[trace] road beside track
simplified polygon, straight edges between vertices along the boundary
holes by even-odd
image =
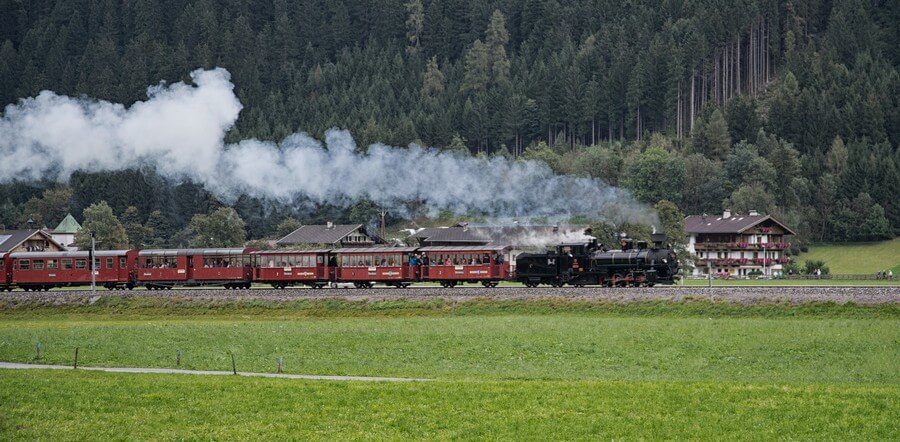
[[[448,289],[437,287],[416,287],[404,289],[389,288],[369,289],[324,289],[318,290],[302,288],[280,290],[268,289],[235,290],[213,289],[179,289],[167,291],[114,291],[98,290],[95,294],[89,291],[10,292],[0,293],[0,303],[34,302],[58,305],[93,303],[102,297],[133,297],[186,298],[202,300],[258,300],[279,301],[325,299],[338,299],[352,301],[379,301],[405,299],[412,300],[442,299],[455,301],[485,298],[496,300],[535,300],[560,298],[576,300],[619,302],[670,301],[674,302],[703,301],[726,302],[742,304],[785,302],[793,304],[815,302],[851,303],[866,305],[889,304],[900,304],[900,287],[889,286],[869,287],[680,287],[638,288],[605,288],[595,287],[573,288],[542,288],[504,287],[493,288],[473,287],[460,287]]]

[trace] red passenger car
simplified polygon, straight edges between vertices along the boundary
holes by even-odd
[[[410,258],[415,255],[417,248],[411,247],[378,247],[376,248],[346,248],[335,251],[337,268],[335,278],[336,282],[351,282],[358,288],[370,288],[376,283],[403,288],[407,287],[419,278],[417,265],[410,266]]]
[[[315,288],[321,288],[325,286],[331,281],[333,274],[333,262],[329,262],[329,249],[317,249],[313,250],[273,251],[260,251],[252,252],[253,262],[253,281],[271,284],[273,287],[281,289],[298,284],[303,284]]]
[[[443,287],[450,287],[467,282],[472,283],[481,283],[486,287],[494,287],[509,275],[508,246],[431,246],[417,249],[424,254],[422,269],[422,280],[439,282]]]
[[[12,285],[11,281],[12,277],[12,271],[11,258],[9,257],[9,253],[5,253],[0,256],[0,291],[12,291]]]
[[[65,252],[16,252],[10,254],[12,274],[10,284],[20,287],[27,291],[48,290],[53,287],[80,285],[89,285],[92,281],[90,266],[90,252],[86,251]],[[135,251],[117,250],[115,251],[96,251],[94,256],[95,264],[95,282],[109,289],[134,288],[128,258],[135,255]]]
[[[166,250],[143,250],[138,253],[135,271],[137,283],[144,285],[149,289],[170,289],[176,285],[190,286],[209,285],[223,285],[226,289],[250,288],[252,278],[251,257],[249,249],[230,248],[232,249],[188,249]]]

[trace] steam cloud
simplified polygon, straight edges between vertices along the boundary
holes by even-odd
[[[486,159],[414,146],[399,148],[376,143],[360,154],[349,132],[335,129],[327,131],[324,144],[304,133],[293,134],[277,144],[253,139],[225,145],[224,136],[235,124],[242,106],[235,95],[228,71],[220,69],[192,71],[193,84],[178,83],[148,87],[148,99],[128,107],[110,102],[60,96],[48,90],[7,107],[0,123],[0,182],[47,179],[65,181],[74,171],[110,171],[149,166],[168,179],[198,181],[226,201],[242,194],[288,203],[301,196],[315,202],[346,204],[365,197],[384,207],[397,207],[408,201],[421,201],[431,213],[442,210],[502,217],[547,216],[556,218],[578,214],[601,217],[616,222],[654,223],[654,211],[634,200],[630,193],[590,178],[555,175],[542,161],[512,161],[498,157]]]

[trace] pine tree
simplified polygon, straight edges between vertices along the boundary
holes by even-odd
[[[425,19],[423,7],[421,0],[411,0],[405,5],[408,16],[406,22],[407,34],[407,52],[412,53],[418,53],[421,48],[421,41],[424,28]]]
[[[485,43],[487,47],[487,53],[488,63],[490,67],[490,75],[491,81],[495,84],[506,84],[509,80],[509,73],[510,63],[507,57],[505,46],[507,45],[509,38],[509,34],[506,28],[504,15],[499,10],[495,10],[492,14],[488,27],[485,33]]]
[[[423,78],[423,85],[421,91],[421,96],[426,99],[431,100],[436,100],[444,94],[444,76],[438,66],[436,57],[432,57],[427,63],[425,72]]]
[[[728,127],[722,112],[716,109],[707,117],[696,123],[692,141],[693,148],[695,152],[701,153],[709,158],[714,159],[722,160],[726,158],[731,150],[731,139],[728,131]]]

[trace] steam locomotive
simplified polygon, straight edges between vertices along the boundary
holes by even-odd
[[[494,287],[501,281],[518,281],[529,287],[547,284],[556,287],[593,285],[616,286],[651,286],[662,283],[672,283],[678,270],[674,252],[664,246],[665,236],[655,235],[652,248],[646,242],[623,239],[621,250],[607,250],[596,242],[558,245],[554,251],[538,254],[528,253],[517,255],[514,268],[509,261],[511,247],[496,245],[468,246],[388,247],[330,249],[258,251],[249,249],[118,250],[113,251],[17,252],[0,255],[0,291],[18,288],[31,291],[45,291],[55,287],[86,285],[92,282],[110,289],[130,289],[140,286],[153,290],[164,290],[179,286],[221,286],[228,289],[249,288],[254,284],[266,284],[276,288],[302,285],[318,288],[345,282],[360,288],[370,288],[375,284],[404,288],[416,282],[432,282],[448,288],[468,283]]]
[[[587,285],[599,285],[611,287],[632,286],[644,286],[651,287],[657,284],[673,284],[678,271],[678,262],[673,250],[664,246],[665,235],[655,233],[652,237],[653,245],[649,247],[646,241],[634,241],[628,238],[620,240],[621,248],[617,250],[608,250],[594,240],[589,243],[563,244],[557,245],[556,250],[546,253],[529,253],[519,255],[516,259],[516,271],[514,279],[528,287],[535,287],[541,284],[546,284],[556,287],[567,285],[579,287]]]

